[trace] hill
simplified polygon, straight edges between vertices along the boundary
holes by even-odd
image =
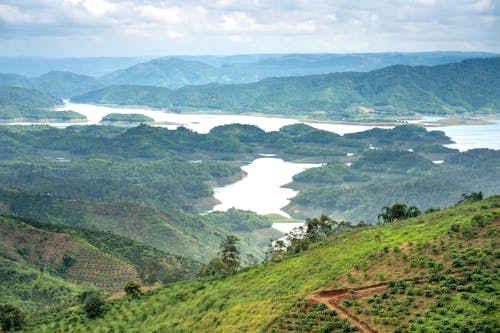
[[[157,209],[152,208],[140,203],[130,201],[98,202],[60,198],[49,193],[41,194],[35,194],[15,189],[0,189],[0,212],[14,214],[49,224],[56,228],[61,228],[65,226],[104,232],[124,237],[172,254],[201,261],[207,261],[217,252],[220,241],[230,232],[243,237],[242,248],[245,254],[244,262],[262,261],[264,254],[264,249],[268,244],[269,237],[264,239],[258,234],[278,235],[269,229],[271,222],[264,218],[254,213],[232,210],[227,213],[216,213],[203,216],[172,211],[173,216],[168,216]],[[244,227],[245,223],[252,227]]]
[[[107,74],[101,77],[99,80],[107,85],[134,85],[155,86],[173,88],[178,88],[187,85],[199,85],[217,81],[220,79],[218,75],[218,70],[214,67],[202,62],[181,60],[176,58],[159,58],[135,65],[126,69]]]
[[[249,84],[237,85],[212,84],[201,86],[192,86],[173,90],[155,87],[123,86],[105,88],[76,97],[72,101],[108,104],[133,105],[143,105],[181,110],[221,110],[234,113],[246,113],[255,112],[267,114],[294,115],[303,115],[325,119],[371,120],[386,116],[408,116],[417,113],[437,114],[490,113],[497,113],[500,96],[497,88],[499,84],[500,58],[466,60],[456,63],[433,66],[420,66],[414,67],[397,65],[365,73],[350,72],[298,77],[272,78]]]
[[[99,288],[109,292],[122,290],[127,281],[134,280],[144,284],[165,283],[193,278],[202,267],[201,263],[183,257],[175,256],[145,245],[113,234],[63,226],[48,225],[3,214],[0,218],[0,270],[2,303],[14,304],[29,312],[41,311],[51,307],[60,307],[74,302],[76,296],[84,290],[91,288]]]
[[[43,120],[57,120],[61,121],[72,120],[82,120],[86,117],[73,111],[66,111],[55,112],[43,110],[64,103],[60,99],[46,93],[36,90],[27,88],[8,86],[2,86],[0,83],[0,120],[4,121]],[[17,78],[10,76],[7,80],[17,80]]]
[[[308,243],[297,252],[244,270],[234,275],[217,279],[195,281],[170,285],[135,299],[127,298],[113,301],[101,319],[85,319],[79,309],[72,308],[32,321],[25,327],[24,332],[103,331],[198,332],[314,332],[359,331],[364,332],[457,331],[496,331],[498,327],[498,299],[499,285],[497,277],[498,253],[498,230],[500,218],[500,196],[496,196],[477,202],[468,202],[440,211],[398,222],[337,232],[327,238],[319,238],[319,242]]]
[[[93,77],[84,75],[77,74],[70,72],[52,71],[35,78],[28,78],[23,76],[10,74],[0,74],[0,86],[8,86],[33,89],[61,98],[67,98],[85,93],[103,87],[103,84]]]
[[[151,284],[157,282],[171,282],[194,277],[201,268],[201,264],[190,259],[172,255],[149,246],[113,234],[63,226],[50,225],[8,216],[4,216],[0,218],[1,239],[0,254],[3,258],[62,277],[66,280],[80,285],[91,284],[99,288],[109,291],[121,290],[126,281],[135,280]]]

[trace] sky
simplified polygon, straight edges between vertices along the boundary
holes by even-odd
[[[86,57],[91,56],[149,56],[193,54],[314,53],[339,53],[435,51],[479,51],[500,52],[500,0],[268,0],[186,0],[180,1],[136,0],[0,0],[0,56]]]

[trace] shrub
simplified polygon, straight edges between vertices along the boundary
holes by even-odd
[[[136,297],[137,296],[141,293],[140,289],[140,285],[137,282],[133,281],[129,281],[125,284],[124,288],[124,292],[125,291],[127,295]]]

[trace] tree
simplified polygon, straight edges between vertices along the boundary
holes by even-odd
[[[233,274],[241,267],[240,258],[240,251],[238,245],[239,240],[236,236],[228,235],[225,240],[220,243],[220,251],[207,265],[200,274],[202,276],[211,276],[228,275]]]
[[[221,252],[220,255],[222,264],[223,264],[227,274],[232,274],[236,272],[241,266],[240,259],[240,251],[238,245],[239,240],[236,236],[228,235],[225,241],[222,241],[220,245]]]
[[[96,291],[88,292],[84,296],[82,308],[87,318],[95,318],[101,316],[105,311],[105,301],[103,296],[100,292]]]
[[[133,281],[129,281],[125,284],[124,288],[124,292],[125,291],[127,295],[136,297],[141,293],[140,286],[137,282]]]
[[[326,215],[321,215],[319,219],[315,218],[310,220],[310,218],[306,219],[306,236],[312,241],[316,241],[332,234],[336,225],[336,222],[332,220]]]
[[[411,217],[415,217],[421,214],[420,210],[415,206],[408,207],[404,204],[396,203],[389,207],[386,206],[382,208],[381,212],[378,216],[378,221],[382,218],[383,222],[394,222],[398,220],[406,219]]]
[[[24,313],[17,307],[13,305],[9,304],[0,304],[0,326],[3,332],[7,332],[10,330],[20,328],[24,321]]]
[[[458,202],[458,203],[469,202],[474,202],[479,201],[483,199],[483,195],[482,192],[473,192],[469,194],[462,193],[461,198]]]

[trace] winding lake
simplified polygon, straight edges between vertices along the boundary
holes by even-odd
[[[292,181],[292,177],[296,174],[309,168],[320,166],[320,164],[292,163],[283,161],[282,159],[266,157],[257,159],[241,168],[247,173],[247,176],[241,180],[228,186],[214,188],[214,197],[220,201],[221,203],[213,208],[214,211],[225,211],[233,207],[245,210],[250,210],[262,214],[279,214],[283,216],[289,217],[289,215],[280,209],[290,203],[289,199],[295,196],[297,192],[291,189],[280,187]]]

